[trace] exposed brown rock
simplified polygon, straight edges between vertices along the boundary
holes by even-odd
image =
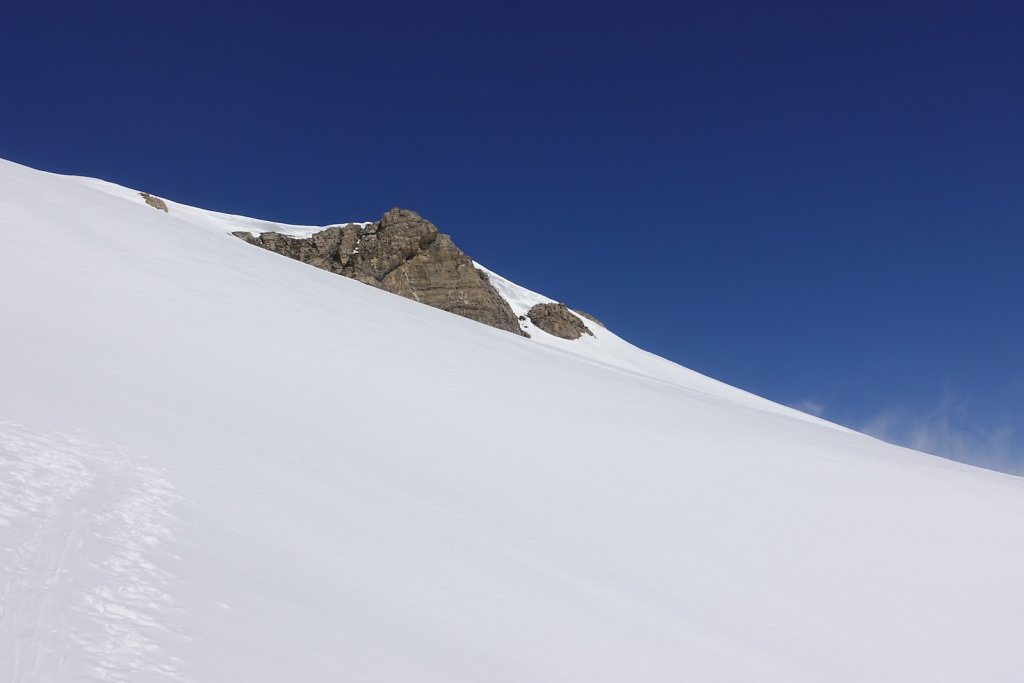
[[[163,200],[146,192],[139,192],[139,194],[145,201],[147,205],[167,213],[169,212],[167,205]]]
[[[307,239],[292,238],[278,233],[265,233],[255,236],[247,232],[232,233],[243,240],[312,265],[503,330],[526,336],[508,304],[493,287],[484,273],[476,269],[471,259],[455,246],[448,235],[440,233],[437,227],[414,212],[395,208],[389,211],[378,222],[363,226],[352,224],[328,228]]]
[[[533,306],[527,314],[531,321],[540,329],[550,334],[564,339],[575,340],[584,334],[593,335],[578,315],[561,303],[545,303]]]

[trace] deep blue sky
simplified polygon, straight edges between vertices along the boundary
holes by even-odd
[[[629,340],[693,368],[781,402],[817,409],[829,419],[962,459],[1024,472],[1024,3],[604,2],[284,3],[273,5],[7,2],[0,25],[0,156],[45,170],[100,177],[203,207],[296,223],[373,219],[394,204],[414,209],[434,221],[473,257],[522,284],[594,313]]]

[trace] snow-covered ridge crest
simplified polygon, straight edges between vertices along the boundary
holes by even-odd
[[[574,342],[509,334],[246,244],[229,233],[262,224],[168,202],[168,213],[147,206],[136,190],[0,164],[0,520],[0,679],[7,681],[370,681],[585,683],[707,681],[1017,683],[1024,663],[1018,640],[1024,629],[1024,481],[889,445],[740,391],[631,346],[604,329]],[[489,278],[516,312],[538,300],[492,274]]]

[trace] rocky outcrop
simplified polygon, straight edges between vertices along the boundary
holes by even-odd
[[[306,239],[295,238],[277,233],[265,233],[255,236],[247,232],[232,233],[249,243],[440,309],[516,334],[527,336],[509,305],[493,287],[484,273],[476,269],[471,259],[456,247],[449,236],[439,232],[437,227],[414,212],[397,208],[389,211],[376,223],[343,225],[328,228]]]
[[[561,303],[546,303],[534,305],[526,314],[536,327],[552,335],[569,340],[579,339],[583,334],[594,336],[580,317]]]
[[[139,192],[139,195],[143,198],[147,205],[167,213],[169,212],[166,203],[161,199],[146,192]]]

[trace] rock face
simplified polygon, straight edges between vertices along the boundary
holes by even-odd
[[[161,199],[146,192],[139,192],[139,195],[145,200],[146,204],[152,207],[165,212],[168,213],[168,208],[165,202]]]
[[[439,232],[437,227],[414,212],[396,208],[384,214],[380,221],[367,225],[350,224],[328,228],[307,239],[292,238],[278,233],[265,233],[255,236],[245,231],[232,234],[248,242],[286,256],[452,313],[526,337],[509,305],[492,286],[484,273],[476,269],[471,259],[455,246],[450,237]]]
[[[536,327],[548,333],[561,338],[571,340],[579,339],[583,334],[594,335],[586,326],[579,316],[574,313],[562,303],[545,303],[535,305],[529,310],[527,315]]]

